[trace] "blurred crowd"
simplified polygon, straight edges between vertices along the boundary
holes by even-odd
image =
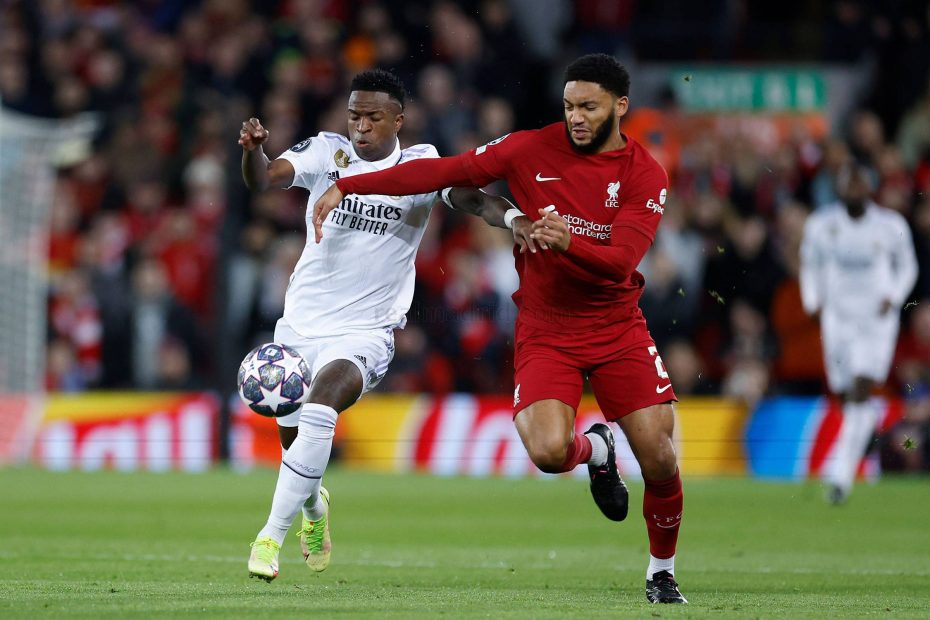
[[[89,157],[60,171],[51,218],[48,385],[53,391],[104,388],[184,389],[222,385],[214,352],[222,341],[238,356],[271,336],[291,271],[303,247],[305,193],[297,189],[249,196],[238,177],[237,131],[241,121],[256,115],[272,133],[265,149],[272,157],[319,130],[345,132],[346,84],[356,72],[376,65],[398,73],[411,93],[402,144],[433,143],[443,155],[462,152],[518,128],[532,128],[560,119],[561,70],[572,57],[594,51],[611,53],[632,64],[634,93],[627,131],[650,147],[669,169],[673,187],[656,243],[641,268],[648,280],[642,306],[679,394],[727,394],[751,403],[771,393],[819,393],[823,388],[818,326],[802,314],[797,281],[799,243],[806,215],[833,202],[836,170],[853,159],[872,167],[879,182],[876,201],[908,217],[921,264],[920,279],[906,309],[891,389],[906,396],[913,433],[925,432],[930,411],[930,1],[869,3],[852,0],[783,3],[578,0],[278,0],[0,0],[0,97],[8,108],[51,118],[97,110],[102,123]],[[438,206],[417,257],[418,283],[407,329],[397,334],[397,355],[380,390],[510,392],[514,273],[509,233]],[[871,82],[848,119],[832,119],[837,130],[823,136],[799,123],[773,144],[756,141],[752,125],[694,125],[669,92],[637,102],[635,62],[662,61],[822,61],[845,63],[869,74]]]

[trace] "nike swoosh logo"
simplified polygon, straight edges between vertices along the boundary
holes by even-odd
[[[561,179],[560,177],[543,177],[542,178],[541,173],[537,173],[535,180],[539,182],[558,180],[562,180]]]
[[[656,386],[656,393],[662,393],[669,389],[671,386],[671,384],[669,384],[663,387]]]

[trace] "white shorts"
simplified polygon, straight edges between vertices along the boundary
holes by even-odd
[[[363,381],[362,395],[374,388],[382,379],[394,354],[394,338],[392,329],[386,328],[363,333],[327,337],[307,338],[296,333],[283,317],[276,324],[273,341],[291,346],[298,351],[310,367],[313,380],[321,369],[335,360],[347,360],[356,365],[361,373]],[[278,425],[286,427],[298,427],[301,409],[288,415],[276,418]]]
[[[870,318],[838,317],[834,314],[824,313],[821,323],[825,367],[830,391],[836,394],[841,394],[852,388],[854,379],[858,377],[869,378],[880,384],[884,383],[887,379],[896,345],[899,326],[897,314],[889,313],[888,317]]]

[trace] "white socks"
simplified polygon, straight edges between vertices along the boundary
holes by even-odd
[[[293,520],[303,507],[309,518],[322,516],[324,508],[319,498],[321,480],[330,456],[337,414],[333,408],[309,402],[302,408],[297,437],[283,458],[268,520],[258,537],[270,537],[281,545]]]
[[[669,572],[674,578],[674,566],[675,556],[665,559],[661,559],[650,555],[650,559],[646,575],[647,580],[651,580],[656,572],[659,572],[665,570]]]
[[[843,407],[843,421],[839,436],[834,450],[834,460],[828,479],[833,484],[848,492],[852,487],[858,468],[859,463],[864,455],[878,421],[878,411],[870,399],[863,402],[846,402]]]
[[[302,508],[302,512],[306,518],[312,521],[315,521],[325,515],[325,503],[320,498],[318,493],[315,498],[312,496],[307,499]],[[282,461],[287,452],[287,451],[282,445]]]
[[[604,439],[597,433],[586,433],[585,435],[589,440],[592,446],[592,453],[590,458],[587,463],[590,465],[599,466],[606,464],[608,456],[608,447]]]

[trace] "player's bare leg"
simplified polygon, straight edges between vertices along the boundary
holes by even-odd
[[[532,403],[518,413],[514,421],[522,441],[533,463],[544,473],[560,473],[573,470],[578,464],[588,463],[592,494],[600,510],[610,519],[621,522],[628,512],[628,492],[617,470],[612,431],[604,424],[596,424],[584,434],[575,433],[575,409],[563,402],[555,399],[546,399]]]
[[[586,438],[578,436],[575,432],[575,409],[559,400],[547,399],[532,403],[518,413],[513,421],[532,462],[544,473],[560,473],[568,471],[590,458],[591,444]]]
[[[295,516],[304,508],[304,516],[300,536],[305,559],[314,570],[323,570],[328,565],[331,545],[329,539],[328,514],[329,501],[321,494],[321,480],[329,460],[337,415],[356,401],[363,390],[363,379],[357,366],[346,360],[335,360],[320,370],[314,378],[307,404],[302,409],[297,433],[283,458],[268,520],[253,544],[253,557],[255,548],[276,545],[273,571],[266,565],[271,562],[249,560],[249,574],[271,580],[277,573],[277,553]],[[314,531],[308,524],[319,524],[317,534],[323,532],[322,536],[313,535]],[[283,441],[291,437],[292,431],[280,432]],[[311,542],[315,548],[308,548]]]
[[[670,403],[647,407],[630,413],[617,421],[627,438],[641,468],[645,484],[643,508],[650,544],[650,561],[647,570],[646,593],[648,601],[655,603],[688,603],[679,591],[674,576],[674,559],[681,519],[683,502],[682,488],[673,440],[674,422],[674,410]]]
[[[874,386],[874,381],[866,377],[855,377],[851,388],[845,395],[843,407],[843,422],[834,452],[834,460],[829,478],[829,486],[826,499],[835,506],[844,503],[851,493],[860,460],[866,452],[876,426],[878,414],[870,399]]]
[[[298,435],[298,427],[289,427],[278,425],[279,438],[281,443],[283,452],[286,452],[294,442]]]

